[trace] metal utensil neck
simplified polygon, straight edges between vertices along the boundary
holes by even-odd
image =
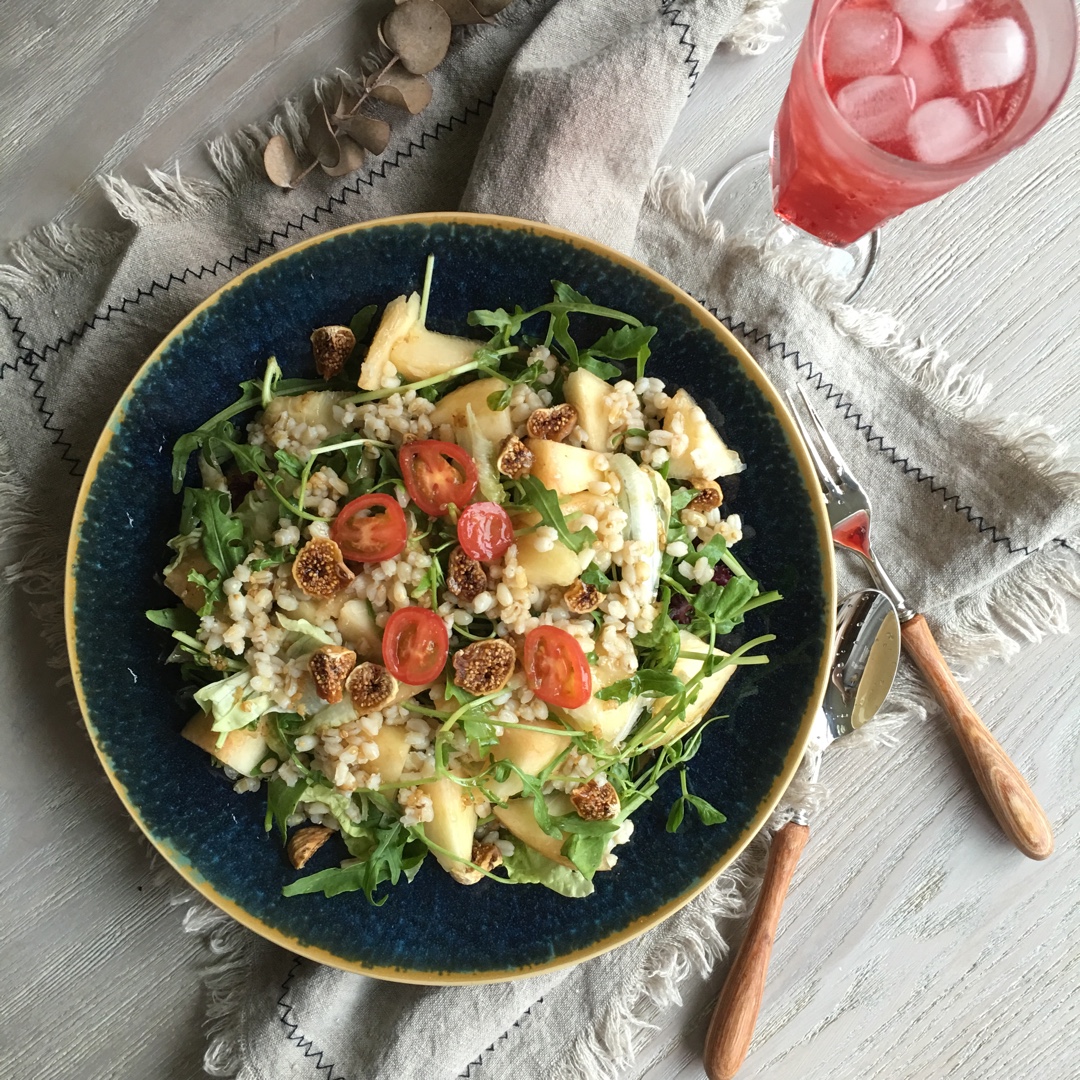
[[[874,554],[872,549],[869,549],[869,556],[863,555],[864,560],[866,561],[877,586],[895,605],[900,623],[906,623],[918,613],[909,606],[903,594],[891,579],[881,565]]]

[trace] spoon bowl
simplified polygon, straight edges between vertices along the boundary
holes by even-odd
[[[900,623],[895,605],[885,594],[875,589],[864,589],[847,595],[838,606],[836,635],[834,641],[834,659],[822,706],[823,718],[828,735],[826,744],[863,726],[877,713],[891,689],[898,666],[901,647]]]

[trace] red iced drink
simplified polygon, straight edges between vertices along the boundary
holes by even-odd
[[[848,245],[900,212],[953,189],[1030,136],[1046,120],[1067,86],[1075,52],[1076,22],[1070,0],[818,0],[799,52],[772,140],[772,179],[776,214],[831,245]]]

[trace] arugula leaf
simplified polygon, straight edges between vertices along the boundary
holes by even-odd
[[[526,312],[520,306],[516,306],[512,315],[502,308],[492,310],[478,309],[468,312],[467,321],[470,326],[483,326],[494,330],[495,334],[488,344],[487,348],[495,351],[510,344],[510,339],[519,333],[522,325],[534,312]]]
[[[718,533],[697,551],[697,557],[705,557],[709,562],[709,566],[714,566],[718,562],[723,562],[734,575],[745,577],[749,575],[731,552],[723,536]]]
[[[295,738],[304,733],[307,725],[307,718],[296,713],[285,713],[269,712],[266,717],[268,723],[266,732],[268,744],[281,760],[288,759],[305,780],[304,787],[320,783],[322,778],[320,773],[303,762],[295,749]],[[315,801],[315,795],[307,794],[308,801]]]
[[[658,596],[657,603],[660,610],[650,630],[638,633],[634,639],[635,650],[639,652],[647,652],[659,647],[665,638],[672,634],[678,635],[678,627],[667,613],[667,604],[665,600],[670,601],[670,590],[666,585],[662,585]],[[664,667],[658,663],[645,666],[656,667]]]
[[[275,452],[274,456],[278,463],[281,469],[294,478],[299,479],[303,470],[303,464],[297,457],[285,450],[280,449]]]
[[[567,309],[556,309],[552,313],[551,329],[549,333],[564,352],[568,364],[572,369],[581,366],[579,351],[575,342],[569,331],[569,313]],[[606,379],[612,377],[611,375],[599,375]],[[613,369],[617,375],[619,369]]]
[[[271,546],[267,554],[262,558],[253,559],[247,564],[253,573],[280,565],[293,559],[296,553],[296,548],[291,546],[280,548]]]
[[[481,752],[495,745],[498,741],[498,737],[495,731],[495,726],[490,717],[479,710],[469,710],[460,717],[461,726],[468,740],[476,745]]]
[[[554,279],[551,279],[551,285],[556,298],[561,303],[571,305],[590,305],[592,302],[587,296],[575,290],[567,284]]]
[[[594,586],[602,593],[607,593],[612,584],[611,580],[592,563],[578,575],[584,584]]]
[[[300,780],[291,787],[278,777],[273,777],[267,784],[267,809],[265,831],[270,832],[274,823],[278,825],[282,842],[287,839],[287,820],[296,810],[297,806],[307,791],[308,785]]]
[[[536,387],[540,376],[544,374],[546,370],[543,361],[539,360],[528,365],[520,374],[511,377],[505,376],[493,368],[482,365],[482,370],[505,381],[504,387],[489,394],[486,400],[489,408],[493,411],[504,411],[509,405],[513,394],[514,386],[522,384]]]
[[[251,489],[232,513],[243,525],[245,542],[250,550],[260,543],[267,550],[274,533],[278,529],[281,512],[278,502],[268,491]]]
[[[180,436],[174,444],[171,469],[174,493],[179,493],[183,487],[188,459],[192,453],[203,448],[209,436],[216,432],[223,423],[261,404],[263,389],[263,379],[253,379],[239,383],[240,397],[230,405],[213,416],[193,431]],[[311,390],[325,389],[326,383],[323,379],[314,380],[282,379],[274,384],[274,396],[290,396],[307,392]]]
[[[444,696],[447,701],[454,701],[461,705],[467,704],[477,699],[475,695],[472,694],[460,687],[450,679],[447,679],[444,691]]]
[[[201,488],[191,488],[190,493],[190,512],[193,518],[201,523],[203,529],[201,544],[204,555],[224,579],[230,577],[235,568],[247,554],[243,539],[243,527],[241,522],[231,514],[228,493]]]
[[[638,380],[643,377],[645,365],[651,353],[649,344],[657,332],[656,326],[632,326],[628,325],[615,330],[609,330],[595,343],[579,356],[580,366],[586,366],[584,358],[603,357],[612,360],[636,359],[636,375]],[[609,365],[602,365],[611,370],[612,374],[601,377],[611,378],[621,373],[619,369]]]
[[[683,681],[669,671],[645,668],[636,672],[630,677],[616,682],[598,691],[595,696],[602,700],[613,700],[622,703],[636,697],[671,697],[681,693],[684,687]]]
[[[543,791],[543,783],[540,778],[532,775],[513,764],[513,769],[522,781],[523,789],[523,797],[531,795],[533,802],[533,813],[539,827],[548,835],[558,839],[563,839],[563,831],[555,822],[549,811]]]
[[[212,580],[196,570],[190,570],[187,577],[188,581],[199,586],[203,589],[204,599],[196,614],[200,617],[212,614],[213,609],[216,604],[224,600],[223,585],[223,580],[219,575]]]
[[[534,476],[526,475],[517,481],[524,493],[529,506],[540,514],[543,524],[555,529],[561,542],[573,552],[578,553],[585,547],[595,542],[596,536],[592,529],[584,528],[571,532],[561,507],[557,493],[549,489]]]
[[[373,906],[381,906],[388,899],[385,894],[376,900],[375,892],[385,881],[395,886],[403,874],[408,879],[414,876],[427,853],[427,847],[393,816],[384,813],[380,822],[371,832],[372,847],[357,863],[347,867],[335,867],[302,878],[283,888],[283,895],[288,896],[320,892],[329,897],[352,891],[362,891]],[[364,836],[353,850],[362,851],[368,846]]]
[[[155,624],[170,630],[179,630],[193,635],[199,626],[199,617],[197,613],[182,605],[174,607],[152,610],[148,610],[144,613],[148,619]]]
[[[618,350],[638,359],[642,363],[642,349],[647,359],[648,342],[653,334],[616,338],[605,334],[594,348],[580,351],[569,330],[569,315],[586,314],[620,321],[630,328],[641,329],[641,322],[629,314],[595,304],[586,296],[564,283],[553,280],[554,301],[526,312],[517,306],[512,314],[501,308],[493,310],[478,309],[469,313],[469,324],[489,327],[495,332],[486,349],[496,352],[509,346],[511,339],[521,331],[523,324],[533,317],[545,313],[550,316],[548,333],[544,343],[549,345],[553,340],[560,347],[571,368],[584,367],[606,380],[621,373],[620,369],[599,359],[605,349]]]

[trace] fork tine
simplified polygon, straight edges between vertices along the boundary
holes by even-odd
[[[800,416],[793,396],[790,391],[786,391],[792,417],[802,437],[823,488],[834,493],[839,493],[840,489],[835,475],[826,465],[810,432]]]
[[[807,413],[821,442],[827,453],[831,458],[838,478],[849,471],[837,447],[816,415],[802,386],[798,384],[797,388],[806,408]]]

